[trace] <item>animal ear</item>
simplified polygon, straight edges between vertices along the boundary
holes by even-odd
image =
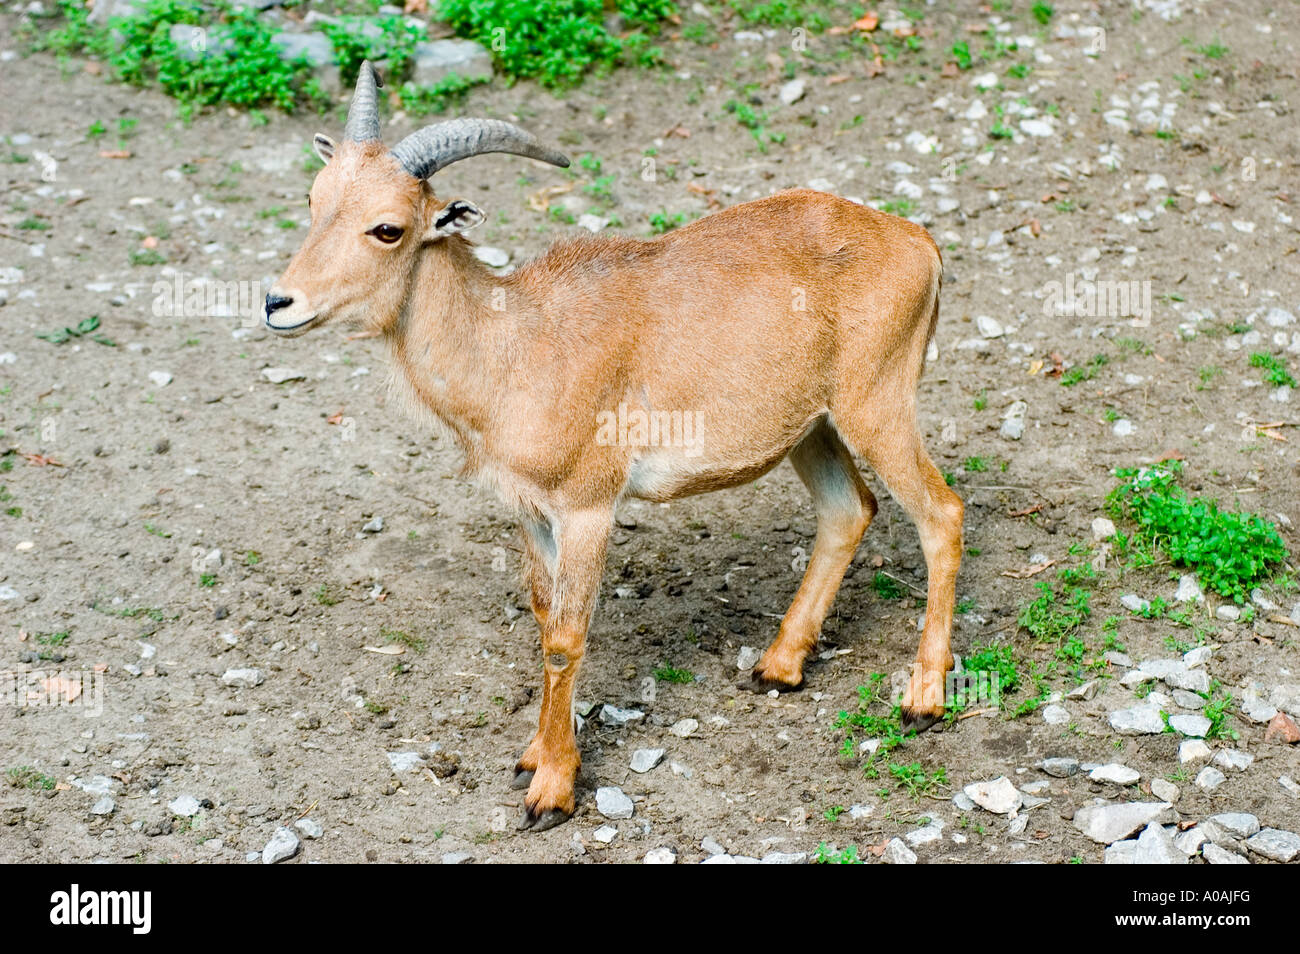
[[[456,233],[467,231],[485,221],[485,215],[479,208],[465,200],[457,199],[450,202],[438,212],[433,223],[425,235],[425,240],[434,241]]]
[[[328,136],[322,133],[317,133],[313,138],[313,147],[315,152],[322,162],[327,164],[332,159],[336,146],[335,141]]]

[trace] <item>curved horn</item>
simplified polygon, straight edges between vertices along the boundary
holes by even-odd
[[[461,118],[437,123],[413,132],[398,143],[391,151],[401,166],[416,178],[425,179],[454,162],[476,155],[494,152],[504,152],[541,160],[561,168],[570,166],[569,159],[557,151],[545,147],[531,134],[510,123],[498,120]]]
[[[376,141],[380,139],[377,94],[377,87],[383,87],[382,80],[368,60],[364,61],[359,69],[356,86],[350,107],[344,134],[344,139],[359,142]]]

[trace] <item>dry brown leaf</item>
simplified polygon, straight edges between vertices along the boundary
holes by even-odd
[[[853,24],[854,28],[862,32],[870,32],[875,30],[879,23],[879,18],[874,12],[870,12],[862,17]]]
[[[1011,571],[1004,571],[999,575],[1006,577],[1017,579],[1028,579],[1042,572],[1055,564],[1056,560],[1050,560],[1043,563],[1032,565],[1021,570]]]
[[[940,77],[950,79],[955,78],[960,74],[960,70],[955,62],[947,62],[941,69]]]
[[[63,704],[70,704],[82,695],[82,683],[80,679],[71,679],[60,676],[54,676],[43,680],[42,685],[46,698],[51,698]]]
[[[405,0],[404,5],[404,13],[408,14],[421,13],[427,13],[428,9],[427,0]]]
[[[98,153],[100,158],[113,159],[124,159],[129,158],[133,155],[129,150],[102,150]]]
[[[530,195],[528,200],[530,208],[540,212],[547,212],[552,199],[572,191],[576,184],[571,182],[548,186]]]
[[[33,453],[26,453],[22,455],[28,462],[38,467],[49,466],[64,467],[62,463],[50,457]]]
[[[344,414],[344,409],[340,407],[340,410],[333,415],[327,418],[327,424],[336,425],[341,424]]]

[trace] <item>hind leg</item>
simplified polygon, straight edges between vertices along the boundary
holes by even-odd
[[[792,451],[789,459],[811,493],[817,516],[817,533],[814,548],[800,588],[783,619],[777,636],[753,671],[751,687],[759,690],[796,688],[801,686],[803,662],[816,644],[822,624],[853,555],[877,509],[876,501],[861,477],[847,448],[829,423],[823,419]]]
[[[903,729],[924,730],[944,715],[947,673],[955,663],[949,647],[955,600],[955,587],[961,556],[964,504],[946,483],[922,446],[913,413],[898,413],[889,418],[870,422],[836,420],[843,434],[859,450],[917,526],[928,569],[926,621],[902,705]]]
[[[544,632],[548,624],[551,608],[553,581],[552,568],[555,561],[556,545],[551,527],[538,520],[528,520],[523,526],[521,536],[524,544],[525,564],[525,578],[530,590],[532,610],[540,632]],[[518,789],[528,788],[536,771],[542,746],[542,737],[539,730],[516,763],[512,787]],[[540,722],[544,724],[548,722],[550,705],[549,680],[543,680]]]

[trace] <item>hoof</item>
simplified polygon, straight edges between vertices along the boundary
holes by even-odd
[[[541,832],[560,825],[569,819],[571,814],[560,809],[549,809],[538,812],[525,808],[517,826],[519,830],[524,831]]]
[[[510,788],[515,790],[526,789],[530,786],[534,776],[534,771],[516,767],[514,776],[511,782]]]
[[[914,731],[920,734],[942,720],[943,716],[942,711],[937,714],[933,714],[903,706],[901,713],[901,729],[903,733]]]
[[[748,679],[743,680],[737,684],[737,688],[759,694],[765,694],[774,689],[782,693],[800,691],[804,685],[804,680],[801,676],[797,684],[792,685],[783,681],[768,677],[756,668],[751,673]]]

